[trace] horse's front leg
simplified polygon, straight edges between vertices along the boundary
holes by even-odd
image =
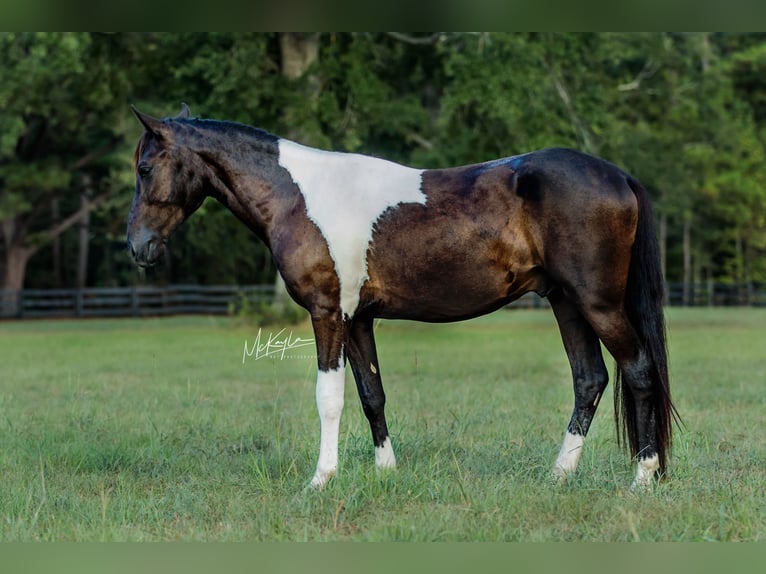
[[[316,470],[310,484],[311,488],[322,488],[337,471],[340,420],[344,404],[345,368],[344,345],[345,335],[345,326],[340,312],[328,314],[312,315],[312,321],[317,349],[318,371],[316,387],[316,400],[320,421],[320,450]]]
[[[364,412],[370,424],[375,451],[375,460],[377,468],[394,468],[397,464],[389,436],[385,415],[385,395],[383,390],[373,331],[373,318],[357,318],[351,323],[347,352]]]

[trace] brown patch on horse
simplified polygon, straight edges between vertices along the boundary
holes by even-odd
[[[383,214],[376,224],[367,258],[369,279],[361,291],[360,307],[385,317],[415,319],[429,321],[451,321],[483,314],[499,307],[529,290],[544,290],[545,277],[540,268],[542,262],[536,258],[537,248],[529,243],[530,235],[523,230],[528,223],[522,200],[509,186],[512,169],[508,166],[487,167],[485,163],[457,168],[425,171],[422,180],[422,190],[427,198],[425,205],[403,204]]]

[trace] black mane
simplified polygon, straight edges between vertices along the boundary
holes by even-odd
[[[244,142],[269,152],[276,153],[279,137],[265,130],[238,122],[195,118],[184,119],[172,118],[166,121],[174,125],[176,133],[182,137],[198,138],[203,137],[210,137],[224,139],[231,139]]]

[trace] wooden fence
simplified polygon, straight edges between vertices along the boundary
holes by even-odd
[[[29,289],[18,291],[0,291],[0,318],[50,318],[127,317],[156,316],[186,314],[225,314],[238,310],[244,301],[254,304],[264,301],[268,302],[273,299],[274,289],[272,285],[244,286],[218,286],[173,285],[160,287],[145,286],[117,288],[50,289],[41,290]]]
[[[0,319],[47,318],[126,317],[156,316],[186,314],[201,314],[220,315],[238,311],[244,302],[253,305],[274,300],[274,288],[270,285],[244,286],[218,286],[173,285],[161,287],[146,286],[130,287],[70,289],[27,289],[19,291],[0,291]],[[724,305],[753,306],[766,306],[766,286],[744,285],[726,285],[707,283],[690,285],[670,284],[667,290],[669,304],[675,306],[720,306]],[[510,305],[515,308],[529,308],[548,307],[548,302],[534,294],[528,294]]]
[[[749,283],[745,284],[721,284],[709,282],[684,284],[680,283],[672,283],[667,286],[667,295],[668,303],[673,306],[748,306],[761,307],[766,306],[766,285]]]
[[[680,283],[671,283],[666,286],[666,299],[665,304],[676,307],[725,306],[739,306],[762,307],[766,306],[766,284],[723,284],[707,282],[686,284]],[[541,307],[548,306],[548,300],[540,298],[534,294],[527,294],[518,301],[511,304],[511,306],[530,307]]]

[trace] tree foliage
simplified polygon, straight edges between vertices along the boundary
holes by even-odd
[[[242,121],[317,147],[367,153],[422,167],[439,167],[482,161],[548,146],[569,146],[600,155],[626,168],[648,186],[665,226],[666,278],[766,283],[766,84],[766,37],[761,34],[645,34],[473,33],[467,34],[325,33],[304,38],[318,43],[317,55],[299,78],[282,72],[284,39],[275,33],[91,34],[0,34],[0,240],[0,269],[5,276],[11,251],[22,248],[28,257],[26,286],[51,286],[54,237],[60,236],[64,282],[72,282],[78,242],[74,224],[82,211],[83,173],[92,179],[99,204],[84,208],[92,211],[88,282],[95,285],[153,281],[222,283],[270,281],[275,272],[265,247],[219,205],[209,200],[171,241],[167,265],[140,279],[124,250],[125,217],[132,193],[131,152],[141,130],[129,113],[129,102],[157,116],[174,114],[183,100],[199,116]]]

